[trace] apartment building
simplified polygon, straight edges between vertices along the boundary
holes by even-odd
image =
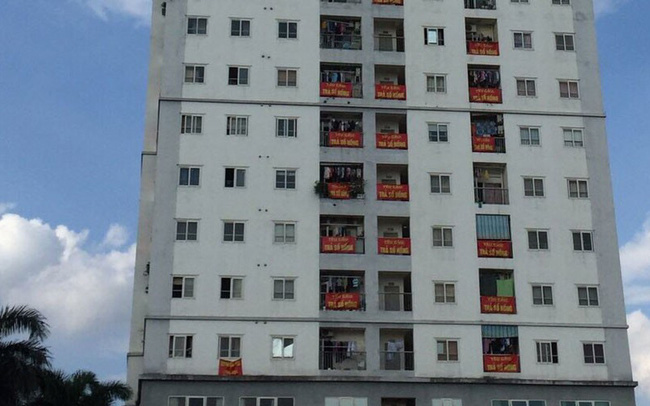
[[[128,377],[137,393],[131,404],[181,406],[631,406],[634,399],[598,64],[592,0],[154,0],[138,239]]]

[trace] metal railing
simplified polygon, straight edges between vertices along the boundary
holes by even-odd
[[[412,303],[412,293],[408,292],[398,293],[393,293],[379,292],[379,309],[382,311],[412,311],[413,308]]]
[[[505,205],[509,204],[509,196],[507,188],[493,188],[475,187],[475,202],[485,204],[496,204]]]
[[[366,370],[366,352],[358,351],[350,351],[347,347],[331,346],[322,346],[320,350],[319,365],[319,370],[358,371]]]
[[[382,35],[374,35],[374,50],[378,51],[399,52],[404,52],[405,42],[404,37],[400,36]]]
[[[320,40],[320,48],[327,49],[362,50],[362,35],[348,34],[321,33]]]
[[[465,8],[468,9],[482,9],[495,10],[496,8],[496,1],[494,0],[465,0]]]
[[[414,371],[414,351],[380,351],[380,369],[383,370],[406,371]]]

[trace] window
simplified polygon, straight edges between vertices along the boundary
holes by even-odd
[[[293,138],[297,137],[297,124],[298,118],[276,118],[276,137],[282,137]]]
[[[577,81],[565,80],[560,80],[559,83],[560,93],[560,97],[562,98],[579,99],[579,89]]]
[[[545,194],[544,189],[544,178],[538,178],[526,177],[523,178],[524,184],[524,195],[527,197],[544,197]]]
[[[286,39],[297,39],[297,31],[298,23],[289,21],[278,21],[278,37]]]
[[[439,361],[448,362],[457,361],[459,360],[458,353],[458,340],[436,339],[437,347],[437,360]]]
[[[529,4],[529,0],[511,0],[511,3]]]
[[[428,123],[429,142],[448,142],[448,125],[439,123]]]
[[[574,251],[594,251],[593,244],[593,233],[590,231],[572,231]]]
[[[233,222],[226,221],[224,224],[224,242],[244,242],[244,227],[245,223],[241,222]]]
[[[246,169],[242,168],[225,168],[225,188],[241,188],[245,187]]]
[[[293,358],[294,354],[294,337],[272,337],[272,358]]]
[[[228,75],[228,85],[249,85],[249,67],[230,66],[228,69],[229,74]]]
[[[275,189],[296,189],[296,170],[288,169],[276,169]]]
[[[455,399],[444,398],[440,399],[433,399],[432,402],[432,406],[462,406],[462,400],[460,399]]]
[[[552,0],[552,4],[557,5],[570,5],[570,0]],[[563,404],[562,406],[564,406]]]
[[[544,364],[559,364],[558,349],[557,342],[545,341],[536,341],[537,359],[537,363]]]
[[[241,397],[240,399],[239,406],[294,406],[294,398],[285,398],[263,397]]]
[[[587,401],[582,400],[578,401],[562,401],[560,402],[560,406],[611,406],[610,402],[608,401]]]
[[[295,243],[295,223],[274,223],[274,243]]]
[[[236,277],[221,277],[220,299],[241,299],[242,295],[243,279]]]
[[[180,276],[178,277],[174,276],[172,283],[172,298],[194,298],[194,293],[195,277],[186,277]]]
[[[227,116],[227,128],[226,135],[247,136],[248,124],[248,116]]]
[[[198,134],[202,133],[202,116],[192,115],[182,115],[181,132],[183,134]]]
[[[200,167],[179,167],[179,185],[184,186],[198,186],[200,182]]]
[[[282,87],[297,87],[297,70],[295,69],[277,68],[277,86]]]
[[[599,302],[598,287],[594,286],[578,286],[578,292],[579,306],[586,306],[595,307],[599,306]]]
[[[532,49],[532,33],[528,32],[513,32],[514,40],[514,49]]]
[[[426,75],[427,92],[438,93],[446,93],[446,75]]]
[[[553,305],[553,299],[552,286],[548,285],[532,285],[533,300],[533,304],[543,306],[549,306]]]
[[[294,289],[295,285],[295,279],[278,278],[273,280],[273,299],[278,300],[293,300],[295,297]]]
[[[492,400],[492,406],[546,406],[546,401],[540,400]],[[528,3],[528,0],[511,0],[512,2],[523,3]]]
[[[241,337],[235,336],[219,336],[219,358],[241,358]]]
[[[178,241],[196,241],[198,234],[198,221],[177,220],[176,239]]]
[[[363,398],[341,397],[342,398],[326,397],[325,400],[325,406],[368,406],[367,398]]]
[[[187,34],[194,34],[203,35],[207,34],[207,18],[195,17],[188,17]]]
[[[529,79],[523,78],[521,79],[516,79],[516,83],[517,93],[518,96],[531,97],[536,97],[536,83],[535,79]]]
[[[205,66],[195,65],[186,65],[185,68],[185,80],[184,78],[185,83],[204,83]]]
[[[588,188],[588,181],[583,179],[584,180],[576,179],[568,179],[568,188],[569,198],[576,198],[585,199],[589,197]]]
[[[566,128],[563,129],[564,141],[564,145],[570,147],[584,147],[583,136],[583,129],[576,129]]]
[[[238,37],[250,37],[250,30],[251,20],[233,19],[231,21],[231,36]]]
[[[604,344],[600,343],[583,343],[584,362],[587,364],[605,364]]]
[[[455,283],[447,282],[434,282],[434,291],[435,303],[455,303]]]
[[[555,34],[556,50],[565,51],[574,51],[575,49],[574,38],[574,34]]]
[[[536,127],[520,127],[520,133],[521,145],[534,146],[540,146],[540,129]]]
[[[190,396],[189,397],[183,396],[171,396],[169,400],[168,406],[224,406],[224,399],[220,397],[212,397]]]
[[[453,247],[452,229],[451,227],[447,227],[433,226],[433,247]]]
[[[431,193],[440,194],[450,194],[450,175],[436,174],[430,174],[431,184]]]
[[[190,335],[171,335],[169,338],[169,358],[192,358],[192,347],[193,337]]]
[[[425,45],[437,45],[444,46],[444,28],[424,28],[424,41]]]
[[[545,230],[528,230],[528,241],[529,249],[534,250],[549,250],[548,239],[548,232]]]

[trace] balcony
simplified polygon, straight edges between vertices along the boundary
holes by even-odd
[[[321,16],[320,45],[322,49],[358,50],[362,50],[361,22],[361,18],[352,18],[325,16]]]
[[[362,78],[361,73],[362,69],[360,65],[330,64],[321,64],[321,73],[320,96],[334,98],[363,98]]]
[[[411,255],[411,246],[410,233],[409,218],[391,217],[378,217],[378,233],[381,237],[378,238],[378,253],[381,255]]]
[[[338,217],[330,216],[321,216],[320,223],[320,252],[327,254],[363,254],[365,251],[363,217],[359,216],[342,216]]]
[[[500,86],[500,71],[498,67],[476,66],[470,66],[468,70],[469,88],[469,101],[476,103],[488,103],[497,104],[502,103],[502,92]]]
[[[405,70],[403,66],[375,65],[375,98],[381,100],[406,100]]]
[[[408,169],[408,165],[377,165],[377,178],[379,183],[377,185],[377,199],[387,201],[409,201]]]
[[[494,205],[505,205],[509,204],[509,200],[506,173],[506,168],[504,164],[474,164],[474,170],[475,176],[474,180],[475,194],[475,202],[481,205],[485,204]]]
[[[482,325],[483,359],[484,372],[495,373],[516,373],[520,372],[520,365],[518,335],[518,327],[514,326],[486,325]]]
[[[381,352],[380,350],[380,369],[387,371],[414,371],[413,330],[404,330],[382,329],[380,331]]]
[[[465,8],[468,9],[473,9],[492,10],[496,10],[496,0],[465,0]]]
[[[320,309],[326,311],[366,311],[365,294],[364,273],[357,271],[349,271],[345,272],[337,271],[321,271],[320,280]]]
[[[499,54],[498,30],[497,29],[496,20],[480,19],[466,19],[466,32],[467,54],[481,56],[498,56]]]
[[[505,153],[506,149],[504,125],[502,114],[471,113],[472,150],[474,152],[497,153]]]
[[[403,20],[393,19],[374,19],[374,48],[376,51],[389,52],[404,52],[404,25]]]
[[[363,148],[363,130],[362,125],[363,121],[361,113],[337,113],[322,112],[320,126],[320,145],[324,147],[359,148]]]
[[[376,126],[377,130],[376,137],[376,149],[395,149],[404,150],[408,149],[408,141],[406,119],[406,115],[394,114],[376,114]]]
[[[381,311],[402,312],[409,312],[413,311],[411,278],[410,273],[398,272],[379,272],[379,285],[380,289],[379,296],[379,308]]]
[[[512,258],[513,254],[511,237],[510,218],[508,215],[476,215],[477,241],[477,245],[478,257],[487,258]]]
[[[482,269],[479,272],[481,303],[481,313],[488,314],[517,314],[514,284],[513,270],[504,270]]]
[[[315,191],[322,198],[338,199],[347,200],[353,198],[361,199],[365,197],[364,191],[363,168],[363,164],[321,164],[320,179],[315,184]]]
[[[320,333],[319,358],[319,370],[344,371],[362,371],[366,369],[365,334],[364,330],[358,329],[325,329],[321,328]]]

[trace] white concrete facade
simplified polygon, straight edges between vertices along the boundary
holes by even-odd
[[[158,404],[155,392],[189,396],[221,396],[227,406],[247,406],[236,399],[256,393],[242,393],[238,381],[276,379],[285,383],[313,381],[319,405],[324,405],[327,382],[359,383],[359,392],[345,395],[372,398],[381,392],[377,406],[429,404],[436,398],[402,386],[405,381],[440,383],[435,387],[470,406],[489,405],[496,399],[518,399],[525,385],[543,388],[529,396],[555,406],[575,389],[576,398],[633,406],[633,391],[596,46],[592,1],[524,1],[496,0],[496,9],[467,9],[460,0],[404,0],[403,5],[373,4],[372,0],[347,1],[289,0],[154,0],[150,73],[142,170],[141,202],[128,381],[138,392],[132,404]],[[487,372],[481,326],[517,326],[519,372]],[[314,193],[314,182],[323,181],[321,165],[362,165],[365,184],[363,198],[331,199]],[[479,270],[512,270],[517,312],[490,314],[482,312]],[[476,215],[509,215],[512,258],[478,258]],[[318,97],[322,66],[353,65],[359,72],[363,97]],[[319,144],[324,117],[360,115],[363,148],[324,147]],[[364,231],[352,231],[364,253],[319,253],[322,222],[338,222],[357,217]],[[321,275],[354,275],[347,280],[363,286],[359,309],[346,311],[325,310]],[[505,152],[473,152],[471,114],[502,114]],[[468,67],[499,67],[502,103],[470,103],[468,93]],[[496,23],[499,56],[469,55],[466,48],[466,19]],[[331,49],[320,40],[323,21],[360,21],[360,49]],[[503,169],[499,205],[475,200],[476,166]],[[243,377],[217,377],[222,336],[240,338],[242,363]],[[403,52],[375,51],[374,27],[403,26]],[[322,341],[359,338],[345,356],[352,368],[327,366]],[[399,132],[398,119],[405,120],[408,149],[378,149],[374,134],[388,128]],[[375,100],[375,82],[405,78],[406,100]],[[408,184],[409,201],[377,200],[377,183],[393,181],[397,185]],[[410,255],[379,255],[379,237],[409,238]],[[192,336],[192,355],[170,358],[170,337]],[[458,342],[458,360],[438,361],[436,339]],[[172,297],[173,277],[193,277],[192,297]],[[538,362],[537,342],[557,343],[557,362]],[[455,284],[454,303],[435,302],[435,283]],[[273,357],[273,337],[293,339],[292,356]],[[277,137],[276,119],[296,119],[296,137]],[[586,362],[584,343],[603,344],[605,362]],[[532,289],[537,285],[552,286],[553,303],[534,304]],[[179,184],[180,167],[200,168],[199,185]],[[530,249],[529,230],[543,230],[548,237],[548,249]],[[229,85],[229,67],[248,67],[248,84]],[[593,250],[575,251],[574,231],[591,232]],[[543,179],[544,196],[525,196],[524,178]],[[423,43],[424,28],[444,29],[444,46]],[[293,225],[295,241],[277,242],[274,232],[277,223]],[[452,246],[435,246],[433,228],[452,228]],[[295,189],[276,185],[276,170],[295,170]],[[201,116],[200,133],[181,132],[183,115]],[[244,223],[243,241],[226,241],[226,223]],[[293,298],[274,297],[275,280],[293,281]],[[204,83],[184,83],[186,66],[204,67]],[[560,80],[579,83],[579,98],[560,98]],[[177,238],[177,221],[197,223],[196,238]],[[445,92],[427,92],[427,74],[446,77]],[[296,86],[277,86],[278,69],[296,70]],[[568,180],[588,181],[588,196],[570,197]],[[535,96],[518,96],[516,79],[535,80]],[[431,175],[449,176],[451,190],[438,193],[432,190]],[[246,135],[227,134],[231,116],[246,119]],[[231,187],[225,182],[229,168],[245,171],[245,184]],[[250,35],[231,36],[232,19],[250,21]],[[598,303],[580,304],[579,287],[598,289]],[[429,136],[430,124],[446,124],[447,140],[432,142]],[[566,146],[564,129],[581,130],[584,145]],[[279,22],[297,23],[297,38],[279,38]],[[573,35],[576,50],[557,50],[557,33]],[[188,19],[207,19],[206,33],[188,34]],[[531,34],[531,48],[515,49],[514,32]],[[540,141],[527,146],[520,138],[521,128],[534,128]],[[280,394],[309,405],[305,389],[285,390]],[[241,280],[241,290],[230,287],[224,298],[223,278]],[[220,386],[197,388],[186,382],[217,380]],[[465,396],[450,384],[465,383],[472,395]],[[386,366],[399,355],[402,363],[395,368]],[[584,387],[594,391],[594,398],[584,398]],[[373,395],[372,381],[383,387]],[[396,340],[406,348],[391,349]],[[397,303],[398,311],[385,310]]]

